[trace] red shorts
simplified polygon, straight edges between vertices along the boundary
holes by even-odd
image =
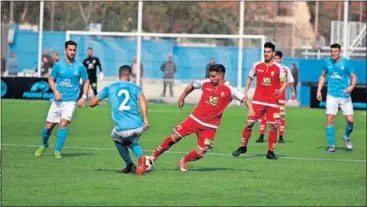
[[[279,122],[280,114],[280,109],[278,108],[267,106],[262,105],[258,104],[253,104],[254,112],[255,110],[255,115],[253,116],[248,116],[248,121],[253,122],[255,122],[263,118],[267,119],[267,123],[275,123]]]
[[[197,146],[202,149],[207,150],[212,149],[214,144],[215,139],[216,129],[205,126],[192,119],[191,117],[187,117],[187,118],[174,128],[175,133],[181,137],[183,137],[196,133],[197,137]]]

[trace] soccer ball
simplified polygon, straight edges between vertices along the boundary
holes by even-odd
[[[149,156],[145,156],[145,160],[146,170],[144,171],[148,172],[152,170],[153,168],[154,163],[153,159]]]

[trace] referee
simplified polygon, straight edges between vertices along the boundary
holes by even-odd
[[[83,64],[87,70],[88,76],[93,92],[96,97],[97,93],[97,66],[99,67],[100,73],[102,73],[102,69],[99,58],[97,57],[93,57],[93,50],[92,48],[88,48],[88,56],[83,62]]]

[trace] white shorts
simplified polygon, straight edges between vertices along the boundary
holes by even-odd
[[[122,131],[117,131],[114,127],[111,134],[112,136],[113,141],[116,141],[122,144],[128,145],[130,144],[134,144],[138,142],[140,138],[144,131],[143,127],[138,128]]]
[[[326,114],[336,115],[338,111],[339,107],[343,113],[343,115],[353,115],[353,106],[351,98],[336,98],[331,96],[327,96],[326,105]]]
[[[72,118],[73,113],[76,107],[76,102],[52,102],[52,103],[49,109],[46,121],[52,123],[60,123],[60,120],[61,118],[69,121],[70,122]]]

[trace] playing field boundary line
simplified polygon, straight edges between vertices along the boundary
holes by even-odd
[[[281,159],[298,160],[319,161],[323,161],[344,162],[349,162],[366,163],[367,161],[365,160],[359,160],[339,159],[318,158],[314,158],[310,157],[309,158],[303,157],[296,157],[282,156],[278,158]],[[85,147],[76,146],[74,147],[65,147],[63,148],[70,149],[80,149],[87,150],[110,151],[114,151],[117,149],[111,148],[105,148]],[[21,147],[39,147],[39,145],[31,145],[11,144],[2,144],[2,146]],[[214,155],[219,156],[233,156],[229,153],[219,153],[209,152],[208,155],[210,156]],[[172,151],[168,151],[165,153],[178,154],[186,154],[189,152]],[[243,156],[250,157],[254,157],[257,155],[253,155],[249,154],[247,155],[241,155]],[[142,150],[145,152],[152,152],[155,150]],[[55,146],[50,146],[51,149]]]

